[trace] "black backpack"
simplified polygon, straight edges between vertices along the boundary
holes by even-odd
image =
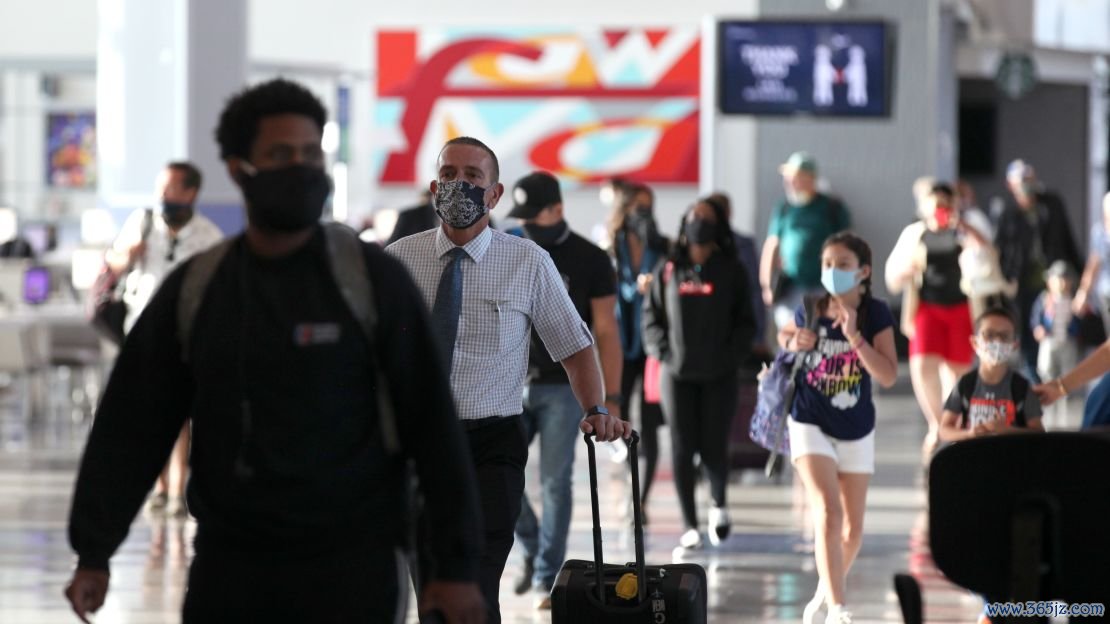
[[[1030,382],[1020,374],[1012,371],[1011,376],[1010,394],[1015,406],[1015,424],[1022,426],[1027,426],[1024,413],[1024,406],[1031,388]],[[957,386],[961,399],[962,406],[961,421],[961,427],[967,428],[971,397],[979,380],[978,370],[973,370],[962,377],[959,381]]]

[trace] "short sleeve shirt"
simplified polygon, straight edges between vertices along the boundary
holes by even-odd
[[[174,236],[160,215],[154,211],[151,222],[151,229],[146,239],[146,253],[137,262],[134,268],[125,278],[124,300],[128,306],[125,322],[125,331],[129,332],[167,275],[180,264],[194,255],[211,247],[223,239],[223,233],[213,222],[197,212]],[[113,246],[114,251],[125,254],[130,247],[143,241],[142,228],[145,210],[137,210],[132,213],[125,222]]]
[[[820,288],[820,261],[821,249],[826,239],[833,234],[846,229],[850,226],[850,219],[847,212],[841,204],[822,194],[818,194],[805,206],[792,206],[785,200],[781,200],[772,213],[768,235],[778,237],[783,273],[806,290]]]
[[[610,258],[604,251],[584,238],[568,229],[566,239],[543,249],[549,253],[574,305],[580,316],[589,326],[593,326],[592,303],[595,299],[616,295],[616,277]],[[529,380],[542,383],[568,383],[566,372],[547,352],[537,332],[533,331],[530,359]]]
[[[533,326],[553,360],[560,361],[593,344],[592,334],[574,306],[564,283],[549,254],[533,242],[513,235],[488,228],[462,248],[466,253],[462,262],[463,296],[450,378],[459,417],[464,420],[521,414],[522,394],[528,366],[531,331]],[[387,251],[402,261],[422,293],[429,309],[433,309],[439,282],[454,245],[440,227],[402,239],[387,247]]]
[[[792,416],[798,422],[816,425],[828,436],[842,440],[855,440],[864,437],[875,428],[875,408],[872,399],[872,381],[857,352],[851,347],[847,338],[839,328],[833,327],[833,320],[821,317],[817,326],[818,341],[815,351],[808,357],[797,390]],[[893,315],[885,302],[873,298],[867,313],[866,326],[861,329],[862,337],[873,344],[875,336],[894,325]],[[798,307],[794,321],[800,328],[805,326],[804,308]]]
[[[977,426],[997,422],[1010,426],[1027,427],[1030,420],[1041,418],[1042,408],[1035,395],[1030,391],[1024,401],[1023,408],[1020,413],[1012,395],[1013,378],[1014,372],[1010,371],[997,385],[986,384],[977,374],[975,387],[970,397],[961,396],[959,384],[955,387],[945,403],[944,409],[961,415],[961,428],[972,429]]]

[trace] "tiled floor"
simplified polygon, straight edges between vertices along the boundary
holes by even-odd
[[[65,524],[72,484],[86,426],[74,423],[68,414],[37,418],[31,426],[7,409],[0,414],[0,624],[76,623],[61,595],[73,563],[66,539]],[[891,575],[908,570],[924,584],[927,622],[973,622],[979,606],[974,598],[944,582],[931,564],[927,544],[919,446],[925,428],[906,390],[880,399],[876,474],[869,493],[864,546],[849,579],[849,605],[859,622],[901,622]],[[769,482],[758,472],[735,474],[729,493],[735,534],[723,545],[687,559],[705,565],[710,583],[710,623],[756,623],[799,622],[803,604],[814,592],[817,580],[801,490],[788,471],[780,483]],[[177,623],[194,527],[193,523],[139,517],[121,551],[114,557],[110,599],[96,619],[99,623]],[[647,561],[669,562],[681,528],[669,465],[664,465],[648,509]],[[609,462],[601,452],[606,555],[613,560],[631,560],[631,536],[622,515],[626,493],[620,465]],[[592,558],[588,485],[583,451],[579,453],[569,557]],[[533,611],[530,596],[515,597],[510,589],[518,573],[519,554],[514,552],[503,580],[503,609],[505,623],[550,621],[550,613]],[[534,489],[534,471],[529,470],[529,489]]]

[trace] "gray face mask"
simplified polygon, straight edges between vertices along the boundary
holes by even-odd
[[[433,199],[434,206],[441,219],[449,226],[456,229],[465,229],[473,225],[486,214],[487,209],[484,203],[484,196],[487,190],[464,180],[438,182],[436,193]]]

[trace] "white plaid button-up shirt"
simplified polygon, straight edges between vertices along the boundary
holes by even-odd
[[[462,259],[463,297],[450,380],[458,414],[464,420],[513,415],[522,413],[522,393],[527,371],[531,328],[535,328],[554,361],[560,361],[594,344],[592,335],[574,307],[563,281],[548,253],[529,240],[488,228],[463,247],[467,255]],[[455,246],[440,227],[399,240],[386,249],[405,265],[424,296],[428,308],[432,310],[440,278],[448,260],[447,253]]]

